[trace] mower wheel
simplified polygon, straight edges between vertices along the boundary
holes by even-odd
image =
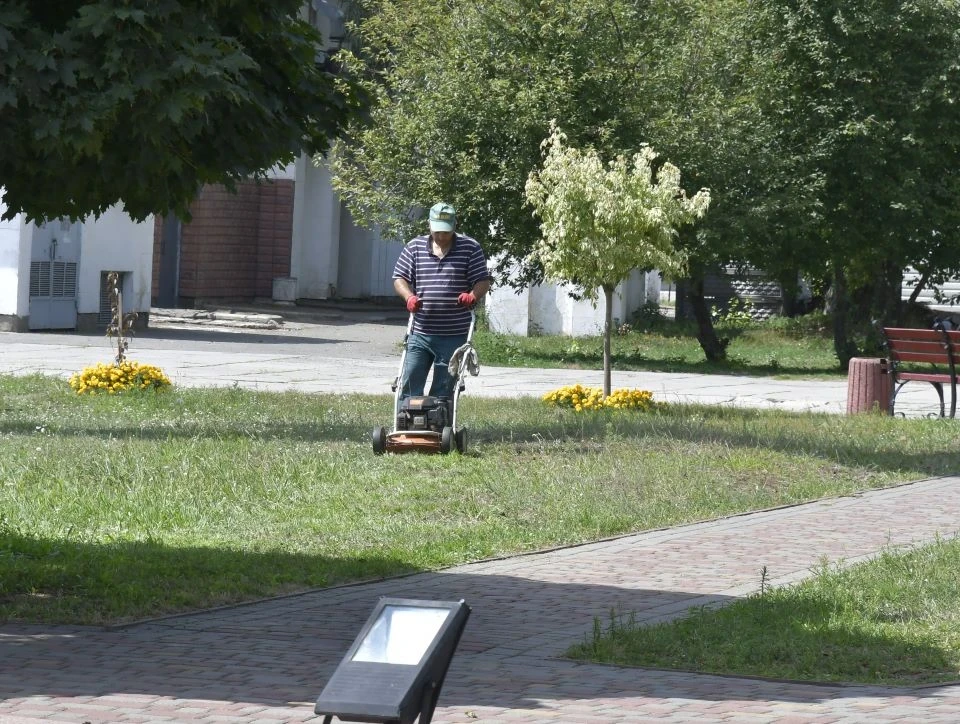
[[[457,431],[454,436],[457,450],[461,455],[466,453],[467,449],[467,428],[464,427]]]
[[[452,428],[448,426],[442,428],[440,443],[440,452],[443,454],[448,454],[452,450],[454,442],[453,440],[454,436]]]
[[[385,429],[383,426],[374,428],[372,435],[372,447],[375,455],[382,455],[386,450],[386,438],[387,434]]]

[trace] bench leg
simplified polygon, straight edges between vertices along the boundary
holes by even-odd
[[[929,384],[933,385],[937,392],[939,397],[940,407],[940,417],[943,418],[945,417],[945,403],[942,383],[938,382],[932,382]],[[952,417],[956,409],[951,409],[951,417]]]

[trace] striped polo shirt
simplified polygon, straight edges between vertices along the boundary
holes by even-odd
[[[424,303],[414,317],[413,333],[434,335],[464,335],[469,331],[470,311],[456,303],[459,294],[470,291],[477,282],[489,278],[485,256],[478,242],[471,237],[455,234],[452,244],[446,255],[442,259],[433,253],[430,235],[418,236],[406,244],[397,261],[393,275],[394,279],[400,278],[406,280],[414,292]]]

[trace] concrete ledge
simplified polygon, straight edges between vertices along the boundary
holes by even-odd
[[[20,317],[16,315],[0,315],[0,332],[25,332],[29,331],[28,321],[28,317]]]
[[[105,331],[107,325],[99,321],[99,313],[84,313],[77,315],[76,331],[86,333],[101,331]],[[134,323],[133,328],[135,332],[148,329],[150,312],[137,312],[138,316]]]

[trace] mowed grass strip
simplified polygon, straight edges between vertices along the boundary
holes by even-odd
[[[369,430],[391,420],[393,400],[387,396],[282,394],[232,390],[188,390],[116,396],[76,396],[61,379],[0,377],[0,620],[100,623],[123,621],[566,544],[874,488],[956,470],[960,461],[954,426],[940,421],[806,415],[715,408],[671,407],[649,414],[611,411],[586,414],[548,407],[538,399],[510,400],[462,398],[461,419],[471,430],[471,454],[373,456]]]
[[[617,664],[802,680],[859,682],[875,684],[914,685],[960,680],[960,562],[960,541],[951,538],[908,552],[885,550],[877,559],[845,569],[823,564],[811,578],[795,586],[769,589],[718,610],[698,609],[678,621],[645,627],[613,615],[605,628],[598,620],[593,638],[569,650],[572,658]]]

